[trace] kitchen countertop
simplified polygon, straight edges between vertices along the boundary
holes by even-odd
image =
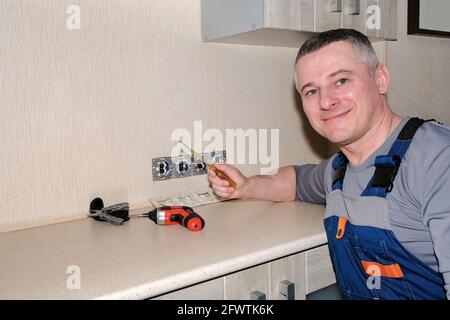
[[[324,206],[297,202],[276,203],[256,200],[234,200],[193,208],[204,218],[206,225],[201,232],[191,232],[180,226],[158,226],[147,218],[134,216],[122,226],[115,226],[107,223],[86,219],[20,231],[0,234],[0,299],[145,299],[275,259],[312,248],[327,243],[323,225]],[[80,289],[68,289],[74,275],[70,265],[80,271]]]

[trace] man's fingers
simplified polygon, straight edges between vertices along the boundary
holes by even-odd
[[[225,164],[217,163],[213,165],[218,169],[222,171],[226,174],[230,176],[230,175],[232,176],[236,174],[236,169],[232,166],[228,164]]]
[[[215,190],[215,194],[221,198],[228,199],[229,197],[230,199],[231,193],[216,192]]]
[[[211,171],[207,174],[209,175],[208,177],[210,181],[213,185],[224,186],[228,186],[229,184],[229,182],[225,180],[219,178],[214,172]]]
[[[231,194],[234,190],[234,188],[224,186],[212,185],[212,189],[213,189],[215,193],[219,193],[217,192]]]

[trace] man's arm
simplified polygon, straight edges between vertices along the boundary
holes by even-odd
[[[421,203],[424,216],[424,223],[429,227],[434,246],[434,250],[438,261],[439,271],[443,276],[445,283],[445,287],[447,291],[447,297],[450,301],[450,252],[449,248],[450,242],[450,202],[449,198],[450,192],[450,145],[443,150],[434,158],[430,167],[419,172],[419,180],[422,185]]]
[[[235,188],[229,187],[229,183],[225,180],[219,179],[212,170],[208,170],[208,178],[214,191],[218,196],[229,199],[239,198],[242,199],[261,199],[279,202],[288,201],[292,201],[296,199],[296,173],[293,166],[287,166],[280,168],[276,174],[270,175],[257,175],[249,177],[245,177],[238,169],[230,165],[220,164],[215,164],[215,166],[229,176],[236,184]]]
[[[276,174],[270,175],[258,175],[249,177],[245,177],[238,169],[232,166],[223,164],[214,164],[236,182],[236,188],[230,188],[228,182],[217,177],[213,171],[208,170],[208,178],[215,193],[221,197],[229,199],[239,198],[246,199],[250,198],[267,200],[279,202],[297,200],[314,203],[325,204],[326,196],[326,183],[325,174],[330,160],[326,160],[318,165],[309,164],[297,166],[287,166],[280,168]]]

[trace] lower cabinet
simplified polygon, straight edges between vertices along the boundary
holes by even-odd
[[[268,264],[269,270],[269,282],[268,299],[273,300],[304,300],[305,298],[306,279],[305,268],[305,253],[298,253],[284,258],[273,261]]]
[[[326,245],[319,247],[306,251],[306,278],[307,276],[306,285],[306,294],[311,293],[336,283],[335,273],[334,272],[329,253],[328,245]]]
[[[307,294],[335,283],[335,278],[330,259],[327,245],[295,254],[224,276],[153,298],[158,299],[201,300],[249,300],[254,299],[267,300],[304,300]]]
[[[218,279],[211,280],[182,289],[166,294],[151,299],[156,300],[224,300],[224,289],[223,278],[216,278]]]
[[[234,273],[223,277],[224,287],[224,299],[229,300],[240,300],[259,299],[263,300],[267,299],[267,294],[269,286],[268,264],[264,264]]]

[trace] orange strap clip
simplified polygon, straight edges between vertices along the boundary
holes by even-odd
[[[344,236],[346,224],[348,220],[345,218],[344,217],[340,217],[338,223],[336,238],[339,239],[340,239]]]

